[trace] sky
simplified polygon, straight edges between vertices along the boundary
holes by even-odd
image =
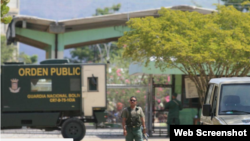
[[[20,15],[25,15],[54,20],[58,21],[63,20],[69,19],[80,18],[90,17],[94,14],[96,9],[99,8],[111,7],[113,5],[120,3],[121,7],[118,13],[137,11],[150,9],[154,9],[162,7],[166,7],[180,5],[186,5],[195,6],[194,2],[199,5],[203,8],[215,9],[216,7],[214,4],[219,2],[219,0],[20,0]],[[19,52],[24,52],[29,55],[33,55],[38,54],[38,63],[43,60],[45,60],[45,51],[22,43],[20,43]],[[64,51],[64,57],[70,57],[70,49]],[[219,3],[222,4],[222,2]]]

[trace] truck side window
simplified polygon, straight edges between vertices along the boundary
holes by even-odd
[[[98,89],[98,77],[88,77],[88,91],[97,91]]]
[[[204,104],[210,104],[211,97],[212,95],[211,96],[212,92],[213,89],[214,85],[214,84],[209,84],[206,96],[204,103],[205,102]]]
[[[215,115],[217,102],[218,92],[218,88],[219,87],[215,86],[213,97],[212,108],[212,113],[214,113]]]
[[[52,91],[52,80],[50,79],[31,79],[31,92],[41,92]]]

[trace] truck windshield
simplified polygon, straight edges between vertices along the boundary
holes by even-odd
[[[222,115],[226,115],[230,114],[231,115],[235,115],[250,114],[250,84],[223,84],[221,88],[220,103],[219,114]]]

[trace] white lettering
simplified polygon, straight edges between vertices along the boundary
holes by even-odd
[[[188,136],[193,136],[193,131],[190,131],[190,129],[188,129]]]
[[[175,136],[182,136],[182,133],[183,129],[179,130],[181,129],[174,129]],[[177,130],[177,131],[176,132],[176,130]]]
[[[247,136],[247,132],[245,128],[244,131],[236,131],[233,129],[230,131],[202,131],[201,129],[197,129],[196,131],[196,135],[199,136]],[[183,131],[183,134],[186,134],[187,132],[188,131]],[[181,131],[180,134],[182,133]],[[189,135],[190,137],[190,134]]]
[[[193,130],[192,132],[189,128],[188,131],[183,131],[183,129],[174,129],[175,136],[193,136]]]
[[[244,130],[243,133],[244,131],[244,136],[247,136],[246,132],[247,132],[245,128]]]
[[[196,131],[197,135],[196,133],[197,136],[202,136],[201,129],[197,129]]]

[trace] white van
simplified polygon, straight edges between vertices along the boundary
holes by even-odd
[[[201,125],[250,125],[250,77],[232,77],[228,78],[215,78],[210,80],[207,92],[205,97],[204,104],[202,108],[201,116],[200,121]]]

